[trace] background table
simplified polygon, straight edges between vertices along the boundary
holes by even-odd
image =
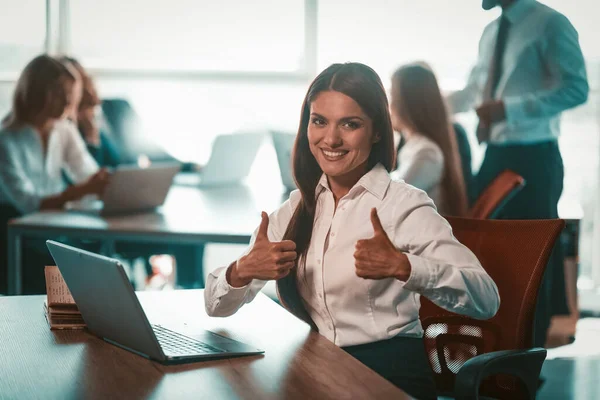
[[[250,399],[402,399],[409,398],[400,390],[320,335],[262,294],[230,318],[210,318],[204,313],[203,290],[184,290],[167,292],[140,292],[138,296],[150,320],[168,327],[179,329],[191,335],[202,327],[266,350],[264,355],[208,361],[172,366],[165,366],[104,342],[86,331],[50,331],[43,315],[43,296],[22,296],[0,297],[0,341],[4,349],[0,353],[0,399],[72,399],[76,398],[97,399],[113,398],[134,399],[147,398]]]
[[[80,239],[105,241],[109,249],[115,241],[126,242],[192,245],[207,243],[248,243],[252,233],[260,223],[260,214],[262,210],[269,212],[274,210],[286,199],[280,190],[256,192],[243,185],[202,189],[195,187],[172,186],[164,206],[153,212],[105,217],[88,213],[65,211],[47,211],[33,213],[11,221],[8,226],[8,294],[21,294],[22,259],[21,248],[23,237],[51,238],[63,235]]]

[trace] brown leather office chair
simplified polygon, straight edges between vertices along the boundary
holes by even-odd
[[[532,347],[535,305],[543,273],[555,241],[564,226],[564,220],[480,220],[447,217],[456,238],[473,252],[497,285],[501,300],[499,311],[493,318],[483,321],[457,315],[444,310],[422,297],[420,315],[424,331],[424,338],[439,394],[454,396],[458,399],[477,399],[480,387],[482,395],[503,399],[535,398],[540,370],[547,354],[545,349]]]
[[[494,179],[479,196],[471,208],[468,212],[467,217],[478,219],[492,219],[499,213],[506,203],[518,193],[526,184],[525,179],[516,173],[510,170],[505,170]]]

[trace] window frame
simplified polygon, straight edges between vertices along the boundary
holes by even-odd
[[[145,69],[101,68],[87,68],[98,79],[165,79],[174,80],[237,81],[272,82],[305,82],[313,78],[317,71],[317,22],[318,0],[304,0],[304,34],[303,65],[298,70],[291,72],[233,70],[234,71],[204,70]],[[70,54],[71,47],[70,42],[71,33],[70,14],[70,0],[58,0],[59,30],[55,40],[57,52],[61,54]],[[45,0],[49,3],[57,0]],[[50,48],[53,43],[47,43]]]

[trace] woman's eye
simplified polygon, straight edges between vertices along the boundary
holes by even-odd
[[[314,117],[311,122],[315,125],[320,126],[324,125],[325,123],[323,119]]]
[[[349,121],[344,124],[344,127],[351,129],[357,129],[361,126],[360,125],[359,123],[353,121]]]

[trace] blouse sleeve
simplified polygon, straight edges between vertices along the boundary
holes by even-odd
[[[445,219],[437,213],[432,202],[424,192],[415,191],[407,195],[400,215],[395,216],[397,223],[394,236],[395,245],[406,253],[411,265],[411,274],[404,287],[423,295],[437,305],[449,311],[479,319],[488,319],[495,315],[500,305],[500,300],[496,284],[484,270],[476,256],[453,236],[451,227]],[[406,207],[407,202],[410,206]]]
[[[69,176],[74,182],[79,183],[84,181],[97,172],[99,168],[97,163],[87,149],[84,141],[79,132],[74,124],[65,122],[61,128],[63,137],[65,162],[65,168]]]
[[[238,288],[231,286],[227,281],[226,275],[228,266],[224,266],[217,269],[208,275],[206,286],[204,293],[206,313],[210,316],[214,316],[223,317],[232,315],[245,304],[251,302],[266,283],[266,281],[260,280],[253,280],[248,285]],[[270,241],[281,241],[288,224],[299,199],[300,194],[297,190],[292,192],[289,199],[277,210],[269,216],[269,221],[268,236]],[[242,256],[249,253],[256,238],[258,227],[252,235],[249,246]]]
[[[0,189],[14,207],[18,209],[21,213],[26,214],[38,210],[41,204],[42,198],[36,190],[34,184],[28,176],[16,158],[17,151],[9,141],[0,139]]]

